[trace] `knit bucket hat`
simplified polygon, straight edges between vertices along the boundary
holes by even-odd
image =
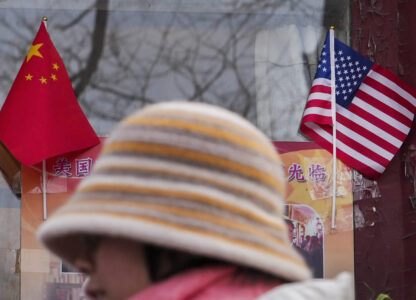
[[[165,102],[142,109],[122,121],[107,140],[91,174],[81,183],[72,198],[43,223],[38,231],[38,238],[48,249],[68,262],[73,263],[81,242],[80,236],[90,234],[119,237],[214,258],[258,269],[291,281],[303,280],[310,277],[310,272],[300,255],[290,246],[287,229],[282,215],[285,193],[285,180],[281,160],[267,137],[246,120],[227,110],[207,104],[184,102]]]

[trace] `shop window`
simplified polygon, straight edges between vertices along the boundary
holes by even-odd
[[[39,25],[42,16],[48,16],[48,30],[66,65],[79,101],[93,126],[100,135],[107,135],[117,122],[135,109],[154,102],[180,99],[213,103],[226,107],[244,116],[256,124],[273,140],[304,140],[298,133],[298,128],[316,66],[321,44],[329,25],[336,25],[338,38],[347,41],[349,2],[345,0],[327,1],[323,0],[237,1],[226,0],[126,1],[117,0],[61,1],[38,0],[29,2],[9,1],[0,4],[1,39],[0,48],[1,61],[0,74],[1,100],[5,97]]]

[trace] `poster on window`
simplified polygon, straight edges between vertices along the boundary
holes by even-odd
[[[36,231],[43,220],[42,163],[32,166],[22,166],[21,238],[21,300],[28,300],[36,299],[57,300],[82,299],[81,288],[86,276],[78,272],[41,247],[36,239]],[[46,207],[48,217],[69,198],[83,178],[88,176],[101,149],[103,138],[101,143],[94,147],[84,150],[57,156],[46,161]]]
[[[285,216],[289,231],[289,237],[293,247],[302,255],[312,271],[315,278],[330,278],[343,271],[354,272],[353,213],[352,170],[340,161],[337,161],[335,220],[335,228],[332,228],[332,196],[334,192],[333,185],[333,161],[332,154],[323,149],[314,142],[273,142],[280,155],[284,165],[287,183],[287,203],[285,207]]]

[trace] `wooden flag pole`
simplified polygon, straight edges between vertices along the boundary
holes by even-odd
[[[47,218],[47,190],[46,192],[47,186],[47,175],[46,164],[46,160],[45,158],[42,162],[42,186],[43,204],[43,220],[46,220]],[[43,17],[42,20],[44,23],[46,28],[47,26],[47,17]]]
[[[331,228],[334,229],[336,228],[336,209],[337,173],[337,156],[336,143],[337,139],[336,134],[336,129],[337,125],[336,118],[336,111],[335,76],[335,56],[334,33],[334,26],[330,26],[330,57],[331,79],[331,97],[332,109],[331,109],[333,125],[333,174],[332,179],[333,187],[332,185],[333,190],[332,197],[332,213]]]

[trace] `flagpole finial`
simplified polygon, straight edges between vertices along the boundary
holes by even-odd
[[[46,17],[42,17],[42,21],[48,21],[48,18]]]
[[[335,26],[330,26],[330,29],[333,30],[335,29]]]

